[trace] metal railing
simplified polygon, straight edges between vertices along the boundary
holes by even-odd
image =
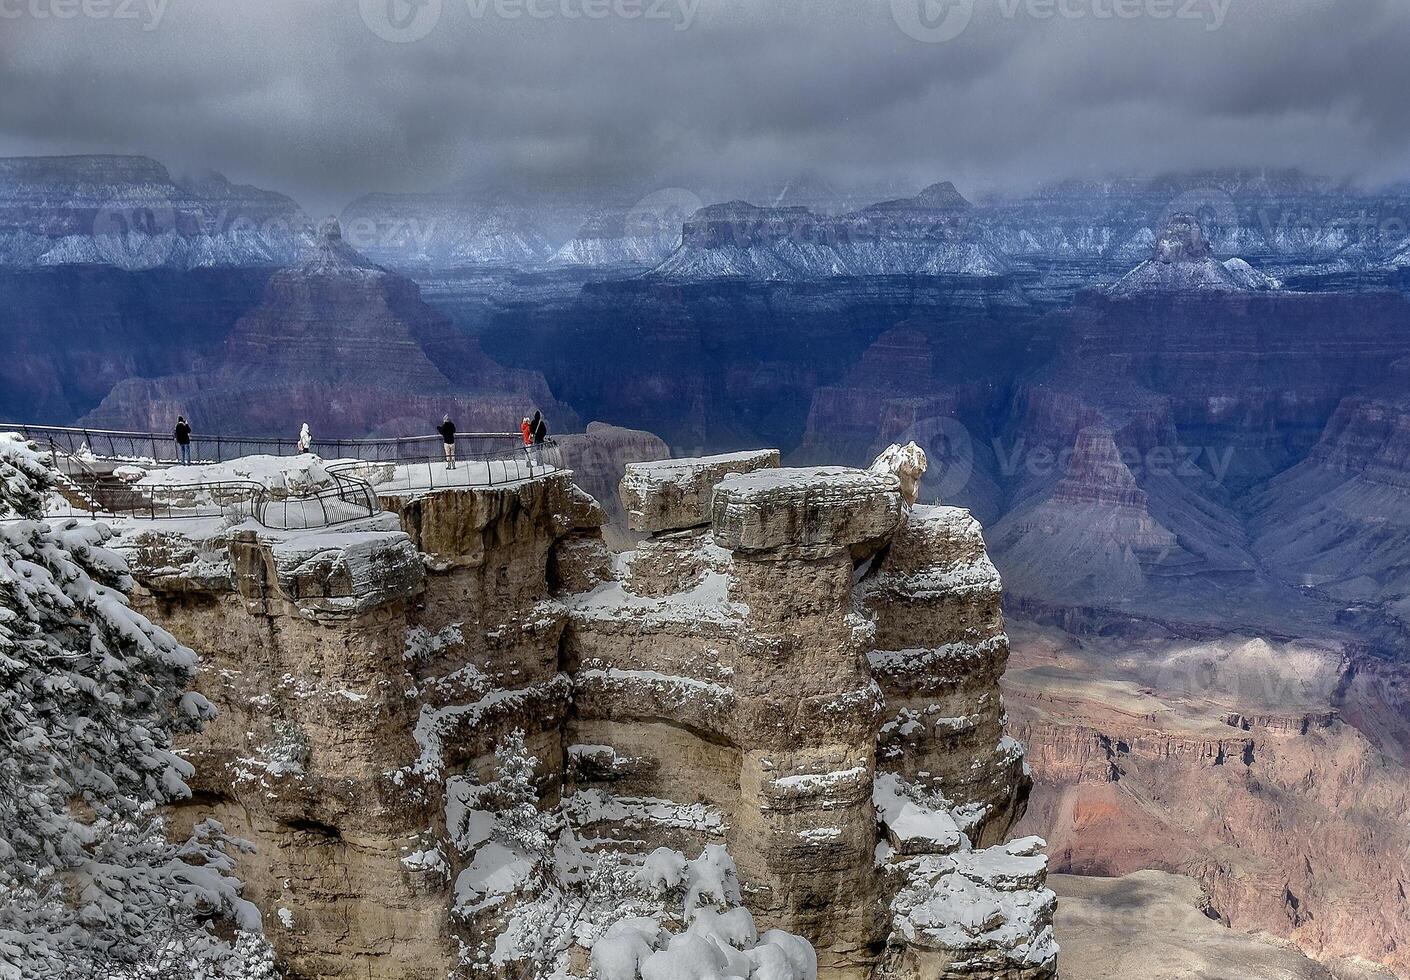
[[[257,516],[268,489],[253,481],[218,481],[183,484],[144,485],[132,483],[112,476],[89,478],[65,475],[69,485],[56,488],[64,503],[50,509],[49,516],[84,516],[92,518],[133,518],[147,520],[222,518],[238,521]]]
[[[457,436],[455,464],[449,465],[443,454],[398,461],[389,469],[364,461],[335,463],[326,467],[330,475],[356,475],[372,484],[378,492],[402,493],[471,487],[489,487],[513,483],[540,476],[564,468],[561,448],[553,439],[534,446],[517,445],[513,448],[481,453],[465,454],[460,451],[461,444]]]
[[[263,526],[283,530],[299,530],[322,527],[329,527],[369,517],[381,511],[381,506],[371,485],[363,479],[329,471],[334,484],[311,493],[276,497],[267,491],[261,497],[255,517]]]
[[[0,422],[0,431],[15,431],[38,443],[55,445],[78,457],[86,455],[102,460],[173,464],[179,462],[179,450],[173,433],[158,433],[69,426],[54,426]],[[439,435],[372,439],[314,439],[310,449],[325,459],[354,458],[371,462],[413,461],[429,457],[442,446]],[[253,455],[294,456],[302,452],[296,440],[274,437],[208,435],[193,433],[190,442],[192,463],[225,462]],[[457,432],[457,443],[478,450],[504,446],[507,441],[520,442],[520,433]]]
[[[77,516],[145,519],[149,520],[223,518],[236,522],[251,518],[273,529],[298,530],[333,526],[369,517],[381,511],[375,492],[366,481],[350,475],[329,473],[333,485],[306,492],[279,492],[253,480],[202,481],[185,483],[133,482],[97,471],[86,459],[51,441],[48,445],[59,477],[55,488],[64,504],[50,510],[50,516]]]
[[[417,492],[464,487],[500,486],[533,478],[564,468],[561,447],[553,440],[525,447],[519,433],[457,433],[454,465],[428,448],[443,449],[439,435],[381,439],[315,441],[312,448],[325,458],[346,460],[325,466],[331,485],[299,492],[273,488],[249,479],[168,483],[124,480],[114,473],[123,463],[174,464],[178,451],[173,435],[80,427],[0,423],[0,431],[15,431],[50,450],[60,477],[56,488],[63,502],[53,516],[126,517],[152,520],[209,517],[252,518],[269,528],[295,530],[329,527],[370,516],[381,511],[377,493]],[[297,456],[301,452],[293,439],[192,435],[192,464],[225,462],[253,455]],[[500,447],[482,452],[485,444]]]

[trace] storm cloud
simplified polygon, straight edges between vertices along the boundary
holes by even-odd
[[[1215,166],[1288,166],[1377,184],[1410,176],[1410,5],[1396,0],[728,0],[0,0],[0,154],[116,152],[149,154],[179,172],[209,169],[293,195],[311,209],[334,209],[366,190],[422,190],[481,180],[602,192],[696,181],[725,187],[809,172],[840,184],[888,182],[913,187],[949,178],[967,193],[1021,188],[1059,177],[1158,173]]]

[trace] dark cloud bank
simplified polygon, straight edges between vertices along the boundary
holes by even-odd
[[[145,152],[180,170],[214,168],[238,179],[289,192],[313,209],[334,208],[366,190],[426,190],[469,179],[602,191],[705,180],[721,185],[807,172],[838,182],[917,186],[946,177],[968,192],[1024,187],[1056,177],[1161,172],[1213,166],[1289,166],[1373,183],[1410,177],[1410,5],[1398,0],[697,0],[0,0],[0,153]]]

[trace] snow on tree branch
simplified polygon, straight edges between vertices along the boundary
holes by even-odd
[[[206,928],[212,918],[226,918],[243,931],[258,932],[259,916],[232,873],[231,850],[243,846],[210,821],[183,844],[168,842],[158,806],[188,796],[191,766],[171,749],[173,735],[198,729],[214,713],[207,700],[189,691],[197,655],[129,606],[126,594],[132,583],[123,560],[103,547],[111,532],[101,525],[39,520],[52,478],[46,457],[14,434],[0,434],[0,978],[157,978],[168,960],[177,974],[253,979],[269,973],[260,940],[244,938],[232,946]]]

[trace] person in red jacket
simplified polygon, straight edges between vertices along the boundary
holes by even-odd
[[[520,430],[523,442],[523,449],[526,459],[530,467],[530,473],[532,476],[532,458],[531,453],[532,431],[529,417],[524,417],[521,422]]]

